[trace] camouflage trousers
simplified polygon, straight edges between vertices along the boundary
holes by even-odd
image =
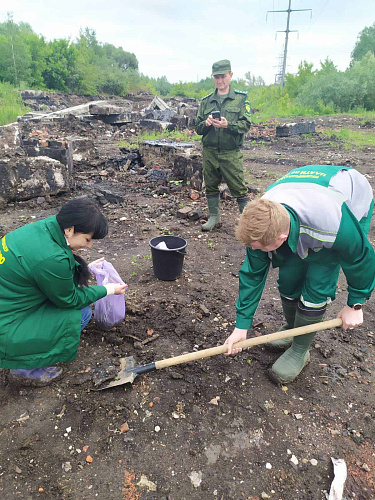
[[[205,147],[203,149],[203,176],[205,184],[206,195],[215,195],[219,193],[219,185],[224,179],[231,193],[234,198],[240,198],[247,195],[248,191],[245,183],[243,165],[242,159],[244,154],[239,150],[222,151],[219,154],[216,149],[212,149]]]

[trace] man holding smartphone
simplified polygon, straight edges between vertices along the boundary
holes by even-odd
[[[233,197],[237,199],[240,212],[242,212],[249,200],[248,193],[244,177],[242,158],[240,147],[243,143],[245,134],[250,128],[251,107],[246,92],[234,90],[231,85],[232,75],[230,60],[220,60],[212,65],[212,75],[216,90],[202,99],[197,116],[196,132],[202,136],[203,150],[203,174],[209,211],[209,220],[201,226],[203,231],[208,231],[221,226],[219,209],[220,197],[219,188],[220,182],[224,179]]]

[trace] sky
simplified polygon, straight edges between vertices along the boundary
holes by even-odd
[[[99,0],[2,0],[0,7],[0,22],[6,22],[8,12],[12,13],[14,22],[28,22],[36,34],[41,34],[48,40],[60,38],[77,39],[80,30],[87,27],[95,31],[98,41],[115,45],[135,54],[138,60],[140,72],[150,77],[166,76],[171,83],[197,81],[211,75],[212,62],[222,59],[230,59],[234,78],[243,78],[247,72],[263,78],[267,84],[273,83],[282,63],[287,19],[287,12],[273,13],[268,11],[288,9],[289,0],[111,0],[107,2]],[[349,66],[351,53],[361,30],[375,22],[374,0],[292,0],[291,9],[311,9],[311,11],[291,12],[289,29],[299,31],[289,33],[287,72],[296,73],[300,62],[304,60],[314,64],[316,70],[328,56],[341,72]]]

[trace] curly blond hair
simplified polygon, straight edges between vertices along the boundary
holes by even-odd
[[[245,208],[238,222],[236,230],[236,238],[241,242],[248,246],[255,242],[259,242],[264,246],[268,246],[274,242],[283,234],[288,234],[290,226],[290,217],[285,207],[277,202],[262,198],[250,202]]]

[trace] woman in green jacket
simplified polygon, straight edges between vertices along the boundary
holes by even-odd
[[[90,304],[107,295],[124,293],[126,285],[118,284],[110,284],[103,286],[88,286],[89,272],[87,263],[75,253],[79,249],[92,247],[93,239],[103,239],[108,233],[108,223],[95,202],[87,198],[80,198],[70,201],[64,205],[56,216],[20,227],[2,238],[0,248],[0,368],[8,368],[12,377],[46,383],[58,377],[62,372],[61,367],[49,366],[56,363],[71,361],[76,359],[81,330],[86,326],[92,315]]]

